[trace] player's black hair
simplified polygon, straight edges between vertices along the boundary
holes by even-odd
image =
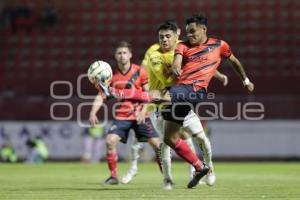
[[[174,32],[177,32],[178,28],[178,26],[175,20],[166,20],[166,21],[162,23],[158,26],[157,31],[158,32],[161,30],[170,30]]]
[[[207,26],[208,24],[208,20],[206,16],[204,15],[206,14],[202,14],[202,13],[200,14],[195,14],[190,17],[189,16],[186,20],[186,25],[190,24],[191,23],[196,23],[197,25],[201,25],[199,24]]]
[[[132,47],[130,43],[126,41],[121,41],[118,43],[117,44],[115,47],[115,49],[122,48],[128,48],[131,53],[132,51]]]

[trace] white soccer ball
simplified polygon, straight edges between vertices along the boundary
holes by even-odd
[[[111,67],[107,62],[100,60],[98,61],[96,61],[91,64],[88,70],[88,72],[87,74],[89,79],[92,84],[94,84],[99,81],[106,82],[110,81],[112,78],[112,71]]]

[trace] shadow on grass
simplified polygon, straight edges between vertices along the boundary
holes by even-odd
[[[27,191],[25,192],[32,191],[38,191],[42,192],[53,191],[111,191],[124,191],[129,190],[128,188],[113,187],[107,186],[101,186],[98,188],[69,188],[65,187],[57,188],[52,187],[46,188],[32,188],[14,189],[8,189],[7,191],[14,192]]]

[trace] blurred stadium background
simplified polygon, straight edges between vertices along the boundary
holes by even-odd
[[[77,125],[77,120],[87,121],[90,107],[86,103],[93,100],[81,98],[80,94],[92,96],[97,93],[86,78],[77,81],[80,74],[85,74],[89,65],[94,61],[101,59],[107,61],[113,66],[113,45],[120,40],[129,40],[134,46],[134,62],[140,63],[147,48],[156,41],[156,26],[166,19],[175,19],[182,28],[185,18],[194,13],[205,12],[209,20],[208,32],[211,37],[222,38],[230,44],[234,53],[242,62],[250,78],[255,84],[255,94],[248,95],[243,88],[239,79],[225,62],[219,70],[229,76],[229,86],[223,87],[217,81],[211,84],[210,91],[216,93],[215,102],[224,102],[224,116],[236,116],[238,101],[243,105],[248,102],[261,102],[264,106],[264,119],[257,121],[235,120],[218,120],[208,121],[214,153],[216,159],[245,160],[261,159],[268,160],[299,160],[300,156],[300,108],[300,90],[298,85],[300,80],[300,2],[296,0],[231,0],[225,1],[213,0],[207,1],[197,0],[174,1],[168,0],[153,1],[147,0],[118,1],[102,0],[49,0],[45,1],[23,0],[0,0],[1,16],[0,37],[0,145],[10,140],[21,158],[26,157],[25,139],[35,135],[43,136],[48,146],[50,159],[79,159],[82,153],[82,140],[85,130]],[[54,85],[53,90],[55,95],[65,95],[64,100],[51,97],[50,86],[55,81],[66,81]],[[50,109],[54,103],[61,103],[53,107],[54,115],[68,119],[63,121],[51,120]],[[121,146],[122,158],[127,159],[127,146]],[[143,160],[151,159],[151,152],[145,154]]]

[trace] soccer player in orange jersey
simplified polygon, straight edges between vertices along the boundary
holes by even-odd
[[[146,118],[145,122],[140,125],[137,121],[137,114],[141,109],[141,105],[139,101],[121,99],[113,114],[115,118],[106,138],[106,142],[107,152],[106,157],[111,176],[103,184],[118,184],[117,171],[117,159],[118,159],[116,147],[119,141],[126,143],[130,129],[134,129],[137,140],[141,142],[148,142],[152,146],[156,153],[156,159],[161,169],[159,156],[160,140],[153,128],[150,119]],[[119,67],[114,71],[111,83],[112,88],[119,89],[128,89],[140,91],[148,90],[148,81],[146,72],[140,65],[132,64],[130,60],[132,56],[131,50],[131,46],[128,42],[122,41],[117,47],[115,53],[115,58]],[[100,92],[97,96],[93,104],[90,114],[90,121],[93,126],[97,121],[96,113],[101,107],[103,100],[103,95],[105,99],[105,94]]]
[[[248,91],[251,92],[254,90],[254,86],[247,77],[242,65],[239,61],[233,54],[229,46],[225,41],[207,37],[207,18],[203,15],[194,15],[186,19],[186,30],[188,40],[178,43],[175,51],[175,55],[172,67],[173,72],[178,78],[176,85],[171,87],[169,91],[172,103],[167,106],[162,113],[165,120],[165,133],[164,142],[168,145],[181,157],[195,167],[196,172],[194,177],[188,184],[188,188],[191,188],[197,185],[200,179],[213,170],[199,159],[191,150],[179,137],[178,133],[184,119],[188,118],[191,111],[195,109],[198,103],[199,103],[205,98],[208,86],[210,81],[220,64],[222,59],[227,59],[239,75]],[[191,129],[190,131],[195,139],[202,137],[202,133],[198,132],[197,122]]]
[[[159,26],[159,44],[152,45],[147,51],[143,65],[148,67],[149,85],[151,91],[156,90],[161,91],[175,84],[176,79],[174,77],[164,73],[164,72],[170,70],[174,55],[174,52],[179,34],[179,30],[175,22],[171,20],[169,20]],[[211,168],[213,168],[212,155],[210,142],[201,126],[200,120],[195,113],[190,113],[188,118],[183,122],[183,128],[190,130],[190,127],[196,127],[192,124],[197,123],[197,131],[198,137],[194,137],[202,150],[205,163]],[[164,176],[164,189],[171,189],[172,187],[171,169],[170,152],[169,146],[163,145],[161,150]],[[131,164],[127,174],[122,179],[122,183],[127,183],[132,180],[137,170],[137,161],[139,149],[141,145],[139,143],[132,145],[132,155],[137,155],[137,156],[132,156]],[[157,114],[152,113],[152,123],[157,132],[163,134],[163,120],[158,118]],[[124,98],[130,98],[134,96],[134,99],[138,99],[142,100],[142,92],[137,92],[140,94],[133,94],[137,91],[132,91],[126,94],[129,91],[121,90],[117,91],[124,94],[120,95]],[[216,177],[212,170],[206,177],[206,184],[210,186],[214,185]],[[224,75],[216,72],[215,77],[222,81],[225,86],[227,83],[227,77]],[[187,144],[192,148],[192,140],[188,143],[186,139]],[[111,92],[116,91],[116,88],[111,88]],[[194,174],[190,172],[192,178]],[[107,91],[110,89],[102,88]],[[193,135],[194,131],[190,133]],[[118,98],[119,94],[115,97]],[[185,136],[188,137],[186,132]],[[194,170],[193,166],[191,170]]]

